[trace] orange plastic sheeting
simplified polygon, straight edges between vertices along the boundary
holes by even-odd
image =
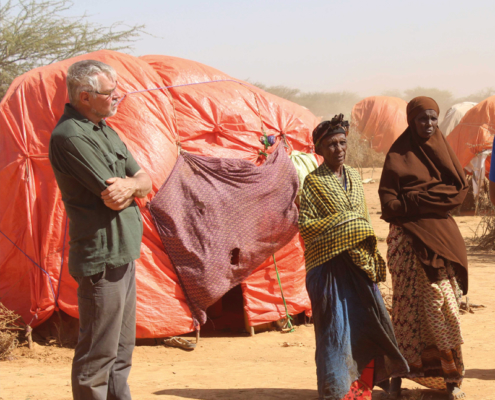
[[[479,103],[468,111],[466,113],[459,123],[447,137],[447,141],[452,147],[460,162],[462,167],[467,167],[473,158],[478,154],[485,150],[491,150],[493,143],[495,131],[495,96],[492,96]],[[489,173],[491,157],[487,157],[485,167],[487,177]]]
[[[64,104],[68,101],[65,83],[66,71],[72,63],[85,59],[97,59],[112,65],[117,71],[120,91],[128,93],[165,86],[219,79],[232,79],[218,71],[198,63],[171,57],[157,56],[139,58],[111,51],[100,51],[33,70],[15,80],[0,104],[0,233],[0,298],[6,306],[19,312],[27,323],[31,321],[34,326],[46,320],[58,306],[70,315],[78,317],[76,283],[68,273],[67,262],[69,241],[65,211],[48,158],[48,145],[51,132],[63,112]],[[193,329],[191,316],[171,262],[165,252],[145,204],[162,185],[175,163],[179,136],[185,149],[194,153],[222,157],[241,157],[261,164],[263,158],[258,156],[262,120],[268,134],[286,134],[289,146],[301,151],[310,151],[310,134],[318,121],[310,112],[301,107],[266,93],[245,83],[219,82],[166,90],[157,90],[128,94],[120,104],[118,113],[107,121],[119,134],[143,169],[149,173],[153,182],[153,192],[143,201],[139,201],[143,215],[144,229],[141,257],[137,262],[137,337],[160,337],[188,332]],[[269,297],[271,281],[267,278],[264,284],[260,282],[258,292],[245,291],[246,303],[258,301],[258,307],[249,313],[254,321],[270,321],[273,306]],[[301,290],[289,290],[289,303],[305,304],[302,309],[307,309],[308,299],[301,297]],[[302,260],[301,248],[290,245],[280,251],[295,259]],[[304,270],[291,265],[282,267],[294,272],[302,286]]]
[[[318,124],[317,118],[307,109],[268,93],[250,84],[233,78],[211,67],[179,58],[166,56],[144,56],[140,58],[149,63],[163,79],[165,86],[178,86],[168,90],[175,106],[178,133],[181,139],[182,148],[193,153],[208,156],[238,158],[246,159],[259,164],[264,161],[264,157],[260,157],[258,151],[264,149],[259,140],[262,125],[267,135],[276,135],[278,144],[282,134],[286,135],[290,149],[309,152],[312,145],[312,128]],[[190,84],[209,81],[223,81],[197,85]]]
[[[386,96],[372,96],[364,99],[359,102],[352,108],[351,121],[353,128],[357,130],[363,138],[370,142],[372,148],[376,151],[386,154],[396,139],[404,132],[407,127],[407,121],[406,112],[407,102],[399,98]]]
[[[241,284],[245,301],[245,308],[251,327],[270,321],[280,320],[286,315],[274,264],[272,256],[259,267]],[[289,244],[275,254],[275,258],[289,314],[293,315],[303,312],[311,316],[311,305],[306,289],[305,279],[306,277],[302,239],[298,233]]]

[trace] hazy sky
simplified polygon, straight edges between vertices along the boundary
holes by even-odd
[[[338,1],[251,0],[247,1],[143,0],[75,0],[75,5],[69,13],[76,15],[86,11],[92,15],[90,20],[107,26],[119,20],[131,25],[143,23],[154,38],[145,36],[135,44],[134,55],[162,54],[186,58],[207,64],[239,79],[249,79],[271,85],[284,85],[308,91],[354,91],[364,96],[380,94],[384,91],[396,89],[402,90],[418,86],[431,87],[451,90],[455,96],[463,96],[488,87],[495,87],[495,0],[407,1],[362,0]]]

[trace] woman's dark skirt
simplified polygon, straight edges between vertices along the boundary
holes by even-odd
[[[306,284],[312,307],[316,340],[316,356],[318,391],[320,399],[339,400],[343,399],[371,361],[374,361],[373,385],[385,381],[390,377],[402,375],[408,371],[407,363],[399,351],[390,320],[379,289],[360,268],[353,263],[347,253],[342,253],[325,263],[312,269],[307,273]]]

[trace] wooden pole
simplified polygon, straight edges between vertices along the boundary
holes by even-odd
[[[466,295],[466,310],[469,314],[470,310],[470,308],[469,299]]]
[[[28,342],[28,347],[31,351],[33,348],[32,331],[32,330],[31,326],[27,325],[26,328],[26,335]]]
[[[243,301],[244,306],[243,308],[245,327],[245,329],[248,333],[249,331],[250,336],[255,336],[255,330],[253,326],[250,326],[250,323],[247,314],[246,310],[245,299]]]
[[[483,168],[480,168],[479,175],[480,175],[478,181],[478,191],[476,199],[475,211],[475,215],[478,215],[479,207],[479,201],[481,190],[481,183],[483,178],[482,169]]]
[[[375,169],[374,164],[372,167],[371,180],[373,180],[373,176],[374,170]],[[370,141],[370,149],[373,150],[372,147],[372,138]]]

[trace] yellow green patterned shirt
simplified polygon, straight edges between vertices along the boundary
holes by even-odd
[[[347,251],[353,262],[365,272],[372,281],[376,283],[386,281],[386,264],[378,250],[376,237],[372,228],[365,200],[361,178],[358,172],[352,168],[344,165],[344,169],[347,185],[346,191],[330,169],[324,163],[305,178],[301,200],[299,222],[299,229],[305,243],[305,259],[307,271],[326,262],[341,253]]]

